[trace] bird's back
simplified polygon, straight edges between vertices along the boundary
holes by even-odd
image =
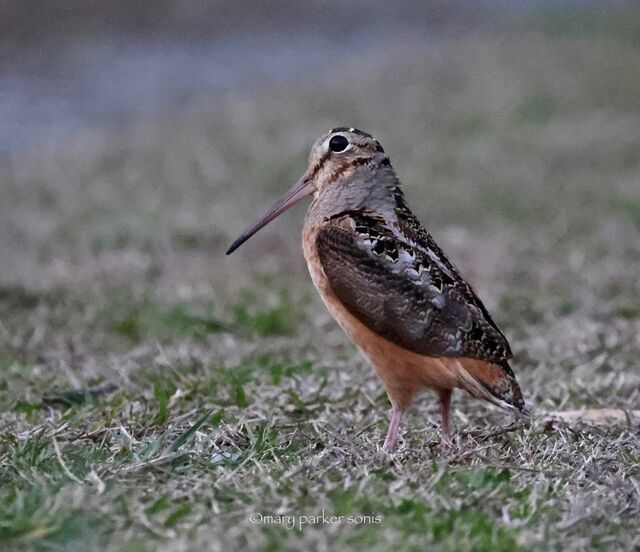
[[[409,209],[398,185],[389,189],[393,206],[392,215],[368,208],[348,209],[323,217],[308,216],[303,238],[305,254],[313,280],[332,314],[374,365],[388,364],[387,357],[397,358],[384,379],[393,379],[394,370],[406,379],[408,374],[399,365],[410,365],[416,385],[431,387],[460,387],[494,402],[507,404],[522,411],[524,405],[521,392],[508,363],[511,353],[508,343],[473,290]],[[371,351],[385,350],[374,360]]]

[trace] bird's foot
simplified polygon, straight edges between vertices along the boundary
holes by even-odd
[[[389,427],[382,449],[383,450],[390,453],[394,451],[396,444],[397,438],[399,434],[400,423],[405,410],[399,408],[393,407]]]
[[[447,452],[452,451],[454,448],[454,443],[449,433],[441,433],[440,440],[440,445],[443,450]]]

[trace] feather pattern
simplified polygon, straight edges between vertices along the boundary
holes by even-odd
[[[507,340],[497,327],[476,295],[417,220],[402,202],[398,202],[397,221],[391,222],[371,211],[364,210],[343,212],[330,218],[319,231],[316,238],[317,251],[325,273],[334,292],[354,316],[372,330],[389,340],[416,353],[434,357],[465,357],[502,364],[512,356]]]
[[[394,450],[402,416],[420,389],[431,388],[438,394],[441,408],[443,442],[450,444],[449,415],[452,390],[458,388],[496,404],[525,411],[522,393],[508,362],[512,355],[507,341],[477,296],[407,206],[397,176],[383,147],[369,134],[351,127],[338,127],[317,139],[310,152],[308,168],[302,178],[272,206],[266,214],[233,242],[227,253],[231,253],[260,229],[303,197],[313,194],[314,199],[306,215],[303,233],[303,251],[314,284],[331,314],[373,367],[384,385],[392,406],[392,416],[383,449]]]

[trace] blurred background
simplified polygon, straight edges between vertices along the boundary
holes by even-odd
[[[532,323],[548,329],[558,323],[636,319],[640,313],[639,245],[640,211],[640,12],[633,2],[455,1],[270,2],[76,1],[33,2],[4,0],[0,24],[0,300],[5,328],[2,346],[9,358],[19,351],[28,358],[71,336],[95,351],[128,351],[131,345],[199,334],[252,324],[264,314],[276,334],[306,320],[326,320],[308,278],[299,245],[303,206],[275,221],[230,258],[223,255],[228,244],[303,173],[312,141],[333,126],[355,126],[376,135],[388,152],[406,190],[410,205],[502,322],[510,326],[525,355]],[[103,378],[99,368],[85,377]],[[35,342],[29,328],[41,328]]]
[[[230,260],[223,257],[224,246],[304,170],[307,152],[315,137],[335,125],[354,125],[374,134],[389,151],[414,207],[432,232],[465,248],[462,232],[485,232],[483,239],[504,240],[524,246],[536,236],[548,245],[561,246],[568,230],[581,237],[580,223],[596,233],[602,225],[630,232],[639,221],[638,168],[640,77],[638,9],[625,2],[487,0],[483,1],[320,2],[88,1],[3,1],[0,23],[0,213],[0,282],[40,287],[69,282],[95,283],[97,277],[135,279],[151,271],[156,278],[187,285],[252,269],[269,273],[302,268],[298,242],[302,208],[278,221]],[[519,241],[512,232],[523,231],[530,239]],[[497,248],[489,245],[481,253],[490,256]]]

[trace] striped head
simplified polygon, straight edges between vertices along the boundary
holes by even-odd
[[[390,190],[397,189],[397,179],[381,144],[370,135],[358,129],[346,127],[338,127],[317,139],[310,152],[308,167],[304,174],[289,191],[282,196],[262,218],[235,240],[226,253],[231,253],[268,223],[306,196],[313,195],[314,199],[312,209],[317,217],[329,216],[339,210],[363,208],[372,208],[384,211],[391,198]]]
[[[332,129],[329,133],[322,136],[316,141],[311,149],[306,177],[314,186],[318,192],[325,186],[348,180],[359,168],[366,167],[374,170],[379,165],[388,165],[389,161],[380,143],[370,135],[360,130],[353,128],[340,127]]]

